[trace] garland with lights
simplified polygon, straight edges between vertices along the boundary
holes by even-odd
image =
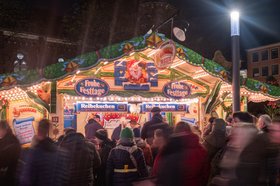
[[[0,96],[0,120],[6,120],[6,112],[8,107],[8,103],[7,99],[3,98],[5,97]]]
[[[265,112],[272,118],[273,118],[278,115],[280,115],[280,103],[276,101],[270,101],[265,107]]]

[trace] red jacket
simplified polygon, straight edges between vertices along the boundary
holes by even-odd
[[[200,145],[198,136],[192,133],[187,134],[186,133],[182,134],[175,134],[176,136],[172,137],[167,145],[163,150],[160,157],[157,176],[158,178],[158,185],[164,186],[166,185],[195,186],[199,186],[206,185],[208,180],[209,172],[209,166],[207,154],[206,150]]]

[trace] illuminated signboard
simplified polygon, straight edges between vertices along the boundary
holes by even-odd
[[[186,104],[169,103],[143,103],[141,106],[141,111],[144,112],[151,112],[151,111],[153,107],[158,107],[160,108],[162,112],[188,112],[188,107],[190,107]]]
[[[175,57],[176,53],[176,48],[174,42],[173,42],[170,40],[168,40],[161,44],[161,45],[158,50],[158,51],[154,56],[154,62],[156,67],[161,70],[165,69],[171,66]]]
[[[191,89],[189,85],[185,83],[181,82],[170,82],[166,84],[165,84],[163,88],[163,92],[165,96],[171,98],[176,99],[180,99],[187,98],[190,94],[191,93]]]
[[[96,102],[84,103],[80,102],[82,103],[77,103],[76,106],[77,112],[127,112],[128,110],[128,108],[127,103],[106,103]]]
[[[76,83],[75,88],[76,93],[82,96],[89,97],[100,97],[104,96],[108,94],[110,88],[108,84],[103,80],[95,78],[87,78],[81,80]]]

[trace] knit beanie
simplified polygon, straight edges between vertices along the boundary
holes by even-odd
[[[134,135],[131,129],[127,127],[125,128],[121,131],[120,138],[129,139],[133,139],[134,137]]]
[[[104,141],[107,139],[108,139],[108,135],[107,130],[103,129],[98,129],[100,130],[97,130],[95,134],[96,138],[97,138]]]
[[[138,128],[134,128],[133,131],[135,139],[136,138],[140,138],[141,136],[140,129]]]

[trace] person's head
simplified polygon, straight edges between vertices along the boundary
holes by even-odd
[[[172,130],[169,128],[166,128],[162,129],[156,129],[154,132],[153,146],[158,148],[161,149],[164,147],[167,142],[169,138],[172,133]]]
[[[76,133],[76,130],[74,128],[70,127],[64,129],[64,134],[67,135],[72,133]]]
[[[178,122],[175,128],[174,133],[191,133],[192,131],[190,125],[186,122],[181,121],[179,122]]]
[[[151,110],[152,115],[154,116],[156,114],[160,114],[161,110],[159,107],[153,107]]]
[[[121,144],[123,142],[127,143],[125,142],[133,142],[134,138],[134,136],[133,132],[130,128],[126,127],[127,128],[122,129],[120,136],[120,140]]]
[[[213,123],[213,131],[221,131],[225,132],[226,130],[226,123],[223,119],[219,118],[218,118],[214,120]]]
[[[263,130],[267,129],[269,125],[270,125],[272,121],[269,115],[265,114],[263,115],[261,115],[258,120],[257,124],[257,128],[260,130]]]
[[[130,126],[133,130],[136,126],[137,128],[137,122],[134,120],[132,120],[128,123],[130,123]]]
[[[233,114],[233,122],[234,124],[242,122],[247,123],[253,123],[254,121],[253,117],[250,113],[246,112],[236,112],[234,113]]]
[[[51,125],[50,121],[46,119],[41,119],[43,120],[39,121],[38,128],[38,136],[42,139],[46,138],[47,136],[48,138],[49,132]]]
[[[4,138],[6,135],[6,134],[11,133],[11,129],[8,123],[6,122],[8,121],[1,120],[0,123],[0,139]]]
[[[93,119],[99,123],[100,121],[100,116],[96,114],[97,115],[94,115]]]
[[[103,143],[103,142],[108,140],[108,133],[106,129],[100,129],[96,131],[95,136],[99,144]]]
[[[212,125],[214,121],[216,118],[217,117],[211,117],[208,119],[208,123]]]
[[[226,119],[226,121],[227,125],[232,126],[233,124],[233,120],[232,116],[228,116]]]
[[[141,133],[139,128],[133,128],[134,137],[136,138],[140,138],[141,137]]]

